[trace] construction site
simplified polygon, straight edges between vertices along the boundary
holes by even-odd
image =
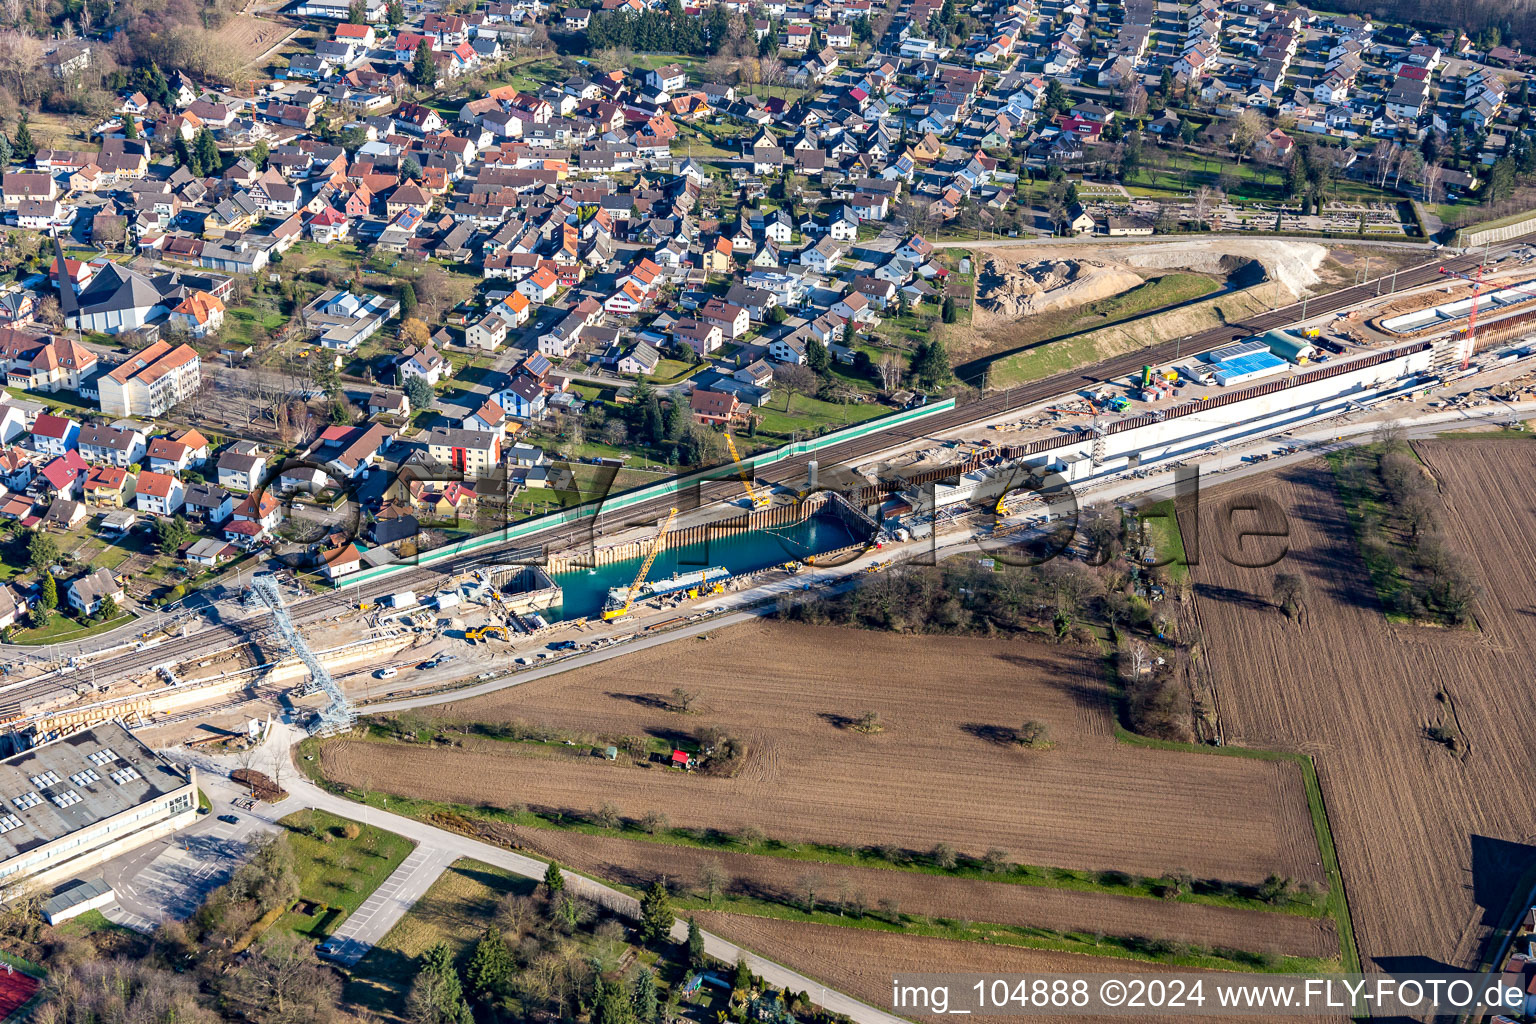
[[[23,746],[89,723],[117,718],[170,739],[232,734],[251,714],[284,709],[316,733],[345,732],[360,708],[395,699],[515,683],[523,674],[695,632],[732,613],[762,609],[789,595],[828,586],[926,549],[940,536],[1010,537],[1058,517],[1057,510],[1100,493],[1150,487],[1181,467],[1270,457],[1276,439],[1388,414],[1431,416],[1531,398],[1530,347],[1518,336],[1528,310],[1531,250],[1516,249],[1508,262],[1492,264],[1346,309],[1301,316],[1289,325],[1203,352],[1197,346],[1129,373],[947,430],[892,432],[860,459],[824,466],[811,457],[797,476],[761,477],[781,452],[618,495],[557,546],[511,545],[516,534],[472,538],[410,564],[358,572],[329,594],[315,595],[290,574],[261,574],[217,599],[217,617],[188,612],[112,646],[18,663],[0,685],[13,745]],[[1104,271],[1103,267],[1052,268],[1037,283],[1043,296]],[[922,420],[920,409],[847,431],[877,438],[894,423]],[[1471,291],[1466,307],[1447,308],[1446,287]],[[197,634],[217,628],[218,642],[197,645]],[[580,524],[581,511],[569,510],[553,521]],[[1482,393],[1460,382],[1490,379]]]

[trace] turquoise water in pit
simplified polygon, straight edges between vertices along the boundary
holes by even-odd
[[[732,534],[660,552],[647,575],[648,580],[664,579],[678,573],[721,565],[735,575],[753,572],[784,562],[841,548],[862,541],[842,520],[831,514],[813,516],[803,521],[773,528]],[[561,619],[598,616],[611,587],[629,585],[644,560],[640,557],[595,568],[555,574],[553,578],[563,589],[562,604],[557,610]]]

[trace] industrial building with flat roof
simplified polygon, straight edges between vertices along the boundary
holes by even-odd
[[[110,723],[77,732],[0,760],[0,886],[6,898],[25,888],[49,887],[81,875],[108,860],[191,824],[196,818],[198,802],[195,768],[187,776],[139,741],[121,724]]]

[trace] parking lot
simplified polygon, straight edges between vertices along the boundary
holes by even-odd
[[[212,803],[212,809],[192,826],[112,860],[102,867],[103,879],[117,892],[117,902],[103,909],[104,916],[119,924],[147,934],[165,920],[187,918],[211,890],[227,881],[244,856],[252,837],[275,828],[230,802],[239,795],[208,784],[207,775],[200,775],[201,786]],[[236,821],[219,820],[227,815]]]

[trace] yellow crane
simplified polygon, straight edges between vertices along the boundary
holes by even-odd
[[[727,431],[725,435],[727,445],[734,462],[741,468],[741,475],[752,509],[768,508],[771,504],[771,497],[765,492],[760,492],[753,487],[751,481],[751,473],[743,464],[731,434]]]
[[[618,618],[628,613],[632,606],[639,588],[645,580],[678,511],[675,507],[671,508],[627,592],[624,603],[618,608],[604,609],[602,613],[603,620],[607,621]]]

